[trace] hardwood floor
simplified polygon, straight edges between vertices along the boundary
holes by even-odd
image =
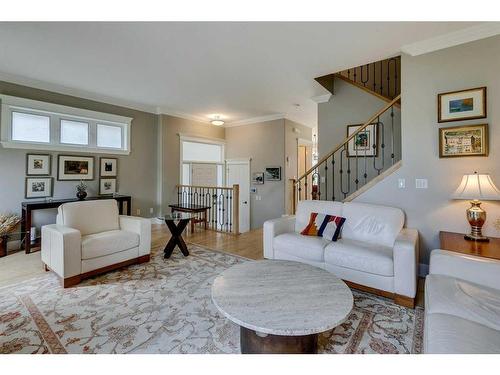
[[[263,259],[263,234],[262,229],[255,230],[242,234],[238,236],[196,228],[194,232],[186,231],[183,236],[186,242],[202,246],[207,248],[230,253],[254,260]],[[6,285],[15,283],[45,274],[40,258],[40,251],[26,256],[23,251],[0,259],[0,287]],[[152,225],[152,245],[153,251],[162,251],[166,244],[170,238],[170,233],[165,225],[155,225]],[[416,299],[416,306],[424,307],[424,279],[419,279],[418,288]],[[178,248],[173,251],[180,251]]]

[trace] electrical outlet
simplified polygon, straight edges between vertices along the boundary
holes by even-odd
[[[405,187],[405,179],[403,178],[399,178],[398,181],[398,188],[400,189],[404,189]]]
[[[428,180],[426,179],[415,179],[415,185],[417,189],[427,189],[428,187]]]
[[[136,215],[139,216],[141,215],[141,211],[140,208],[137,208],[136,211]]]

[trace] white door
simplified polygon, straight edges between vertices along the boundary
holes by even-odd
[[[249,160],[239,161],[234,161],[228,160],[226,163],[226,183],[228,187],[238,184],[239,186],[239,229],[240,233],[244,233],[250,231],[250,164]]]
[[[217,164],[191,164],[191,185],[198,186],[217,186]]]

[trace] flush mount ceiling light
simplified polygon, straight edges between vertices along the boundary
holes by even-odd
[[[212,120],[210,122],[211,124],[216,126],[220,126],[224,125],[225,122],[222,120],[221,120],[219,115],[215,115],[217,116],[214,116]]]

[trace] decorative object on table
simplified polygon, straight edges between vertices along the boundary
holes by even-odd
[[[114,178],[100,178],[100,185],[99,194],[102,195],[107,195],[116,193],[116,179]]]
[[[486,87],[480,87],[471,89],[450,92],[438,94],[438,122],[441,123],[445,122],[487,118],[487,110]]]
[[[7,242],[9,238],[9,233],[11,233],[16,226],[21,222],[21,218],[14,214],[0,214],[0,257],[7,256]]]
[[[100,177],[117,177],[117,169],[118,159],[116,158],[101,157],[100,160]]]
[[[255,172],[253,173],[252,174],[252,184],[257,185],[264,184],[264,173],[262,172]]]
[[[75,156],[65,155],[58,155],[58,174],[57,178],[59,181],[78,180],[94,180],[94,157]]]
[[[281,167],[277,166],[278,167],[266,167],[265,170],[265,180],[270,181],[281,181]]]
[[[31,176],[50,176],[51,172],[51,155],[47,154],[26,154],[26,175]]]
[[[486,212],[480,207],[481,203],[481,200],[500,200],[500,192],[493,182],[488,174],[479,174],[475,171],[474,174],[470,174],[464,175],[459,186],[452,196],[453,199],[461,199],[470,200],[471,206],[466,212],[468,221],[471,226],[471,233],[465,236],[466,239],[476,241],[489,241],[489,239],[482,235],[482,227],[486,219]]]
[[[378,141],[377,122],[369,125],[363,130],[357,134],[348,142],[347,155],[349,157],[365,157],[363,156],[372,157],[376,157],[378,154]],[[354,125],[347,125],[347,135],[348,137],[355,133],[363,124],[358,124]]]
[[[488,136],[488,124],[481,124],[477,125],[472,125],[443,128],[439,129],[439,158],[451,157],[474,156],[488,156],[488,145],[489,141]]]
[[[42,198],[51,197],[53,193],[53,177],[26,177],[25,194],[25,198],[29,199],[34,198]]]
[[[81,182],[76,186],[77,191],[76,195],[79,200],[84,200],[87,196],[87,186],[83,181],[79,181]]]

